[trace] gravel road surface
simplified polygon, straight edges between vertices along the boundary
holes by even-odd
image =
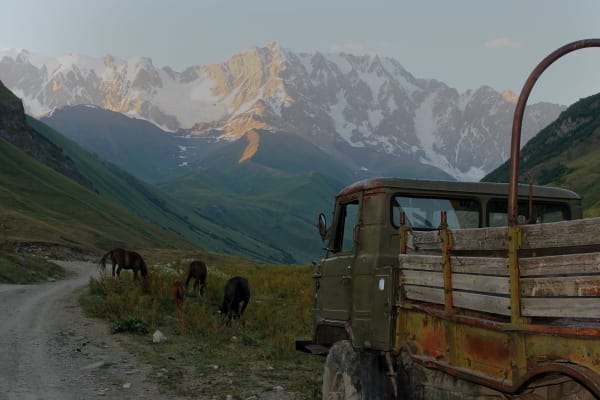
[[[158,388],[146,378],[152,367],[140,363],[113,340],[106,323],[84,316],[77,301],[77,291],[84,287],[92,276],[98,273],[93,263],[77,262],[56,262],[75,273],[70,279],[32,285],[14,285],[0,284],[0,400],[72,400],[101,398],[108,399],[141,399],[154,400],[175,398],[160,394]]]

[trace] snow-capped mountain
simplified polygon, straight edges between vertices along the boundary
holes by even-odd
[[[120,60],[108,55],[102,59],[75,55],[52,57],[31,54],[21,49],[0,50],[0,80],[23,101],[28,113],[39,118],[64,105],[91,104],[147,120],[168,131],[236,140],[252,129],[279,131],[297,134],[338,158],[351,157],[341,153],[342,143],[358,148],[367,148],[398,157],[415,157],[422,163],[440,168],[458,179],[477,180],[508,158],[511,125],[516,99],[514,94],[498,92],[487,86],[461,93],[437,80],[416,78],[393,59],[377,56],[358,56],[347,54],[295,53],[273,43],[263,48],[251,48],[221,64],[188,67],[184,72],[177,72],[168,67],[156,68],[148,58]],[[547,103],[528,105],[523,124],[522,144],[555,119],[565,107]]]

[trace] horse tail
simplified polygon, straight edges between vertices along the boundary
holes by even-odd
[[[100,272],[104,272],[106,268],[106,262],[108,257],[112,254],[113,250],[112,250],[108,252],[100,259],[99,264],[99,269],[102,271]]]
[[[141,261],[140,270],[142,278],[147,278],[148,274],[148,269],[146,264],[143,258],[140,257]]]

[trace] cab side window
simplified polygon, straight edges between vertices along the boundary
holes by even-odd
[[[359,202],[357,200],[351,202],[340,204],[339,215],[336,232],[335,243],[335,250],[341,252],[349,252],[353,250],[354,246],[354,232],[359,220]]]

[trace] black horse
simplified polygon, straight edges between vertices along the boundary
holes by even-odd
[[[238,276],[230,279],[225,286],[223,303],[219,310],[223,315],[227,315],[230,322],[232,317],[236,319],[241,317],[248,304],[250,297],[250,288],[247,279]],[[239,303],[243,303],[240,311]]]
[[[101,259],[99,263],[103,271],[106,269],[106,263],[108,258],[110,257],[112,264],[112,277],[116,274],[119,278],[122,269],[129,269],[134,271],[134,280],[137,280],[139,270],[143,279],[145,280],[148,274],[147,265],[139,253],[133,251],[129,251],[121,248],[116,248],[105,254]]]

